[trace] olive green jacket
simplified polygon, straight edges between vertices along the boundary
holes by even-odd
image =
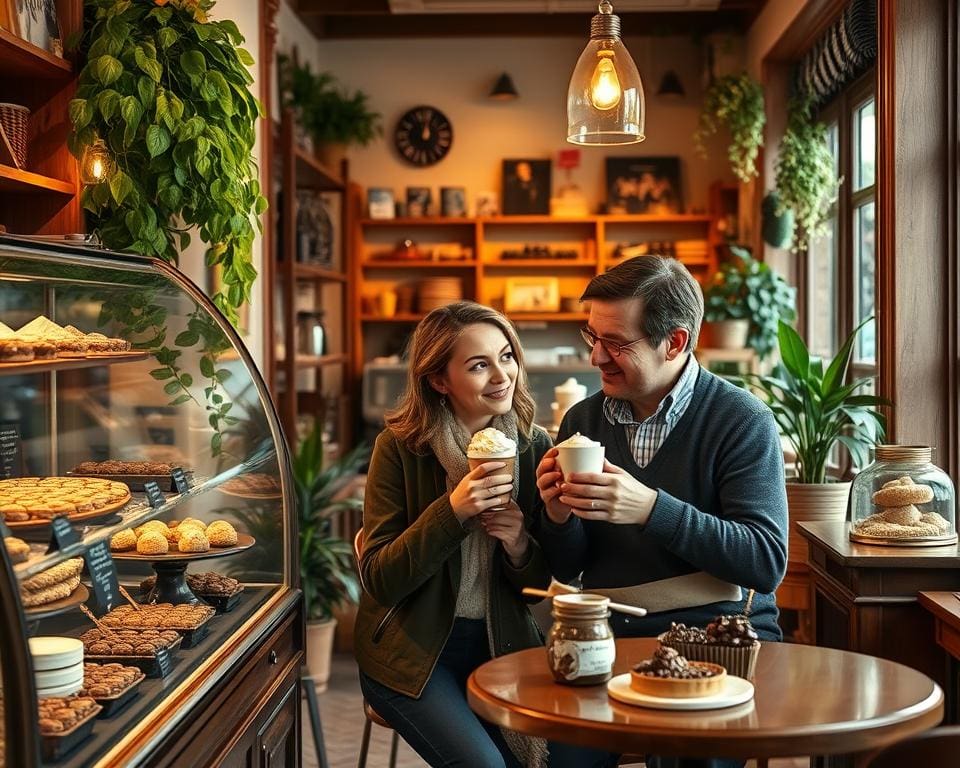
[[[434,454],[416,455],[400,444],[388,428],[376,440],[366,484],[364,511],[364,545],[359,566],[363,588],[355,629],[355,652],[361,670],[379,683],[406,695],[418,697],[428,680],[452,628],[461,572],[460,549],[467,532],[452,512],[445,472]],[[531,535],[529,558],[520,569],[512,567],[501,545],[496,549],[490,574],[489,600],[494,646],[497,655],[543,644],[541,634],[520,592],[524,586],[546,589],[550,581],[549,569],[535,539],[542,504],[536,487],[535,468],[550,445],[550,438],[536,427],[530,441],[521,438],[518,459],[519,485],[517,501]]]

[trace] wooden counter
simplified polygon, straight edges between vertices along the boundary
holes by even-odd
[[[945,723],[960,723],[960,598],[956,592],[938,592],[928,591],[919,593],[920,604],[933,615],[935,623],[935,636],[937,644],[947,652],[945,672],[946,682],[946,710]]]
[[[848,540],[848,523],[813,522],[798,524],[798,530],[808,540],[813,591],[814,632],[817,645],[861,652],[903,663],[922,671],[945,687],[945,652],[935,641],[934,617],[920,604],[918,594],[923,591],[960,591],[960,550],[956,544],[938,547],[889,547],[860,544]]]

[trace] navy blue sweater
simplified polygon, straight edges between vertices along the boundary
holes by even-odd
[[[567,583],[581,573],[584,590],[635,585],[703,570],[744,590],[756,589],[750,619],[763,639],[782,639],[774,593],[786,570],[788,524],[782,451],[772,413],[758,398],[701,368],[690,405],[649,464],[641,469],[634,460],[623,425],[611,425],[603,415],[604,393],[599,392],[569,410],[559,430],[558,442],[577,431],[604,444],[607,459],[659,493],[646,526],[585,521],[575,516],[559,527],[545,516],[538,537],[554,576]],[[669,628],[672,620],[702,627],[718,614],[743,612],[743,602],[720,602],[687,609],[651,614],[641,619],[614,614],[611,621],[618,636],[653,636]]]

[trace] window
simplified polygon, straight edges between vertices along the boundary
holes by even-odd
[[[829,359],[838,351],[840,344],[862,320],[876,315],[876,121],[875,73],[871,70],[851,85],[822,110],[819,117],[828,127],[827,140],[833,157],[837,177],[843,180],[824,235],[814,240],[805,256],[801,272],[803,304],[801,308],[804,333],[811,352]],[[861,329],[854,351],[851,374],[856,377],[877,375],[876,319]]]

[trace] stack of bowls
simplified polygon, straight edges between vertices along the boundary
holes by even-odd
[[[29,645],[32,657],[38,698],[69,696],[80,690],[83,684],[83,645],[81,641],[73,638],[51,636],[29,637]]]
[[[463,287],[461,278],[455,277],[436,277],[423,280],[420,284],[419,293],[419,310],[425,313],[437,308],[459,301],[463,298]]]

